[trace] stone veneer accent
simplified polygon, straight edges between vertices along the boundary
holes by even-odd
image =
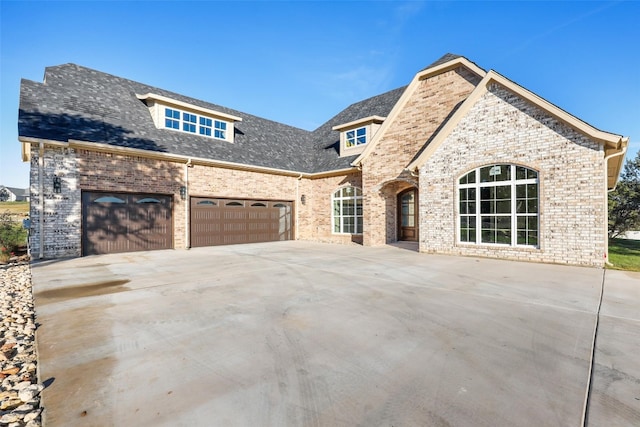
[[[31,225],[29,236],[30,251],[33,257],[37,258],[40,252],[40,221],[44,220],[44,244],[43,251],[46,258],[72,257],[81,255],[81,217],[80,190],[78,186],[78,164],[75,150],[68,148],[56,148],[46,147],[43,156],[43,185],[44,205],[41,204],[39,177],[39,146],[33,145],[31,151],[30,184],[30,213]],[[60,194],[54,193],[53,186],[53,180],[55,176],[61,178],[62,190]]]
[[[362,166],[364,199],[364,245],[383,245],[397,240],[397,225],[396,220],[397,202],[396,198],[398,193],[407,188],[417,185],[417,179],[405,170],[407,166],[444,121],[454,110],[458,104],[469,96],[481,78],[465,67],[461,66],[454,69],[422,80],[410,98],[381,138],[375,148],[364,161]]]
[[[482,96],[420,169],[420,250],[424,252],[490,257],[518,260],[596,266],[603,267],[606,241],[606,191],[603,149],[600,145],[497,84],[492,84],[486,94]],[[473,245],[457,243],[457,219],[458,209],[457,180],[471,169],[495,163],[513,163],[533,168],[539,172],[540,248],[501,247],[494,245]]]

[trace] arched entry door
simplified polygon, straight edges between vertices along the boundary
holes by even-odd
[[[418,194],[416,188],[411,188],[402,192],[398,196],[398,202],[397,202],[399,214],[398,215],[398,240],[407,241],[418,241]]]

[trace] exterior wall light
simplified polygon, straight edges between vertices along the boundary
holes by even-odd
[[[182,200],[185,200],[186,198],[186,188],[185,186],[181,186],[180,189],[180,196]]]
[[[306,195],[303,194],[301,197],[301,201],[302,205],[305,205],[306,203]]]
[[[54,176],[53,181],[53,189],[54,193],[61,193],[62,189],[62,187],[61,178],[57,176]]]

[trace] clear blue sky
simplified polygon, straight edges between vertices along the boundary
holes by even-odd
[[[315,128],[352,103],[409,83],[414,74],[447,52],[463,55],[483,68],[495,70],[599,129],[631,137],[630,158],[640,149],[640,2],[431,2],[409,1],[387,2],[330,2],[108,1],[41,2],[0,0],[1,61],[0,184],[16,187],[28,187],[28,164],[21,163],[17,129],[20,78],[42,82],[44,67],[71,62],[309,130]]]

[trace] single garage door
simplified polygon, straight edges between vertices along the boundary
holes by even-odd
[[[214,198],[191,197],[190,232],[191,247],[197,247],[249,243],[291,240],[293,236],[292,229],[292,201],[270,201]]]
[[[171,196],[151,194],[106,193],[90,192],[82,192],[83,223],[83,254],[87,255],[151,250],[172,248],[172,235]]]

